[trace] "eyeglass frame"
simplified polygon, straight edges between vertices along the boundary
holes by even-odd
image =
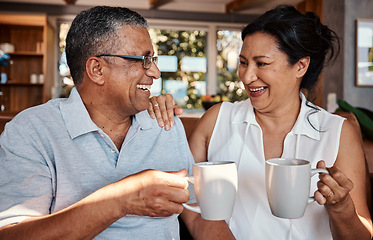
[[[100,55],[96,55],[96,57],[100,57],[104,56],[111,57],[119,57],[123,59],[137,60],[142,60],[142,67],[147,70],[151,67],[151,63],[152,63],[157,64],[158,60],[158,58],[157,56],[143,55],[145,56],[127,55],[109,54],[98,54]],[[150,58],[149,57],[151,58],[151,62],[150,61],[149,67],[146,68],[145,66],[145,62],[146,58]]]

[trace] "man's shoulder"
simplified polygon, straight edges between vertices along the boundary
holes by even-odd
[[[147,110],[144,111],[140,112],[139,113],[135,115],[136,120],[142,129],[151,129],[154,131],[162,131],[164,127],[160,127],[157,121],[157,119],[152,119],[149,114]],[[165,132],[173,131],[177,131],[184,130],[182,123],[179,117],[175,116],[174,115],[175,122],[175,126],[171,127],[170,130],[169,130]]]
[[[28,118],[38,116],[40,116],[40,114],[44,115],[50,115],[51,111],[59,111],[59,104],[61,101],[61,99],[53,99],[46,102],[46,103],[31,107],[24,110],[19,113],[15,116],[15,119],[20,118]]]
[[[52,124],[57,124],[58,120],[61,116],[59,108],[59,105],[62,99],[52,99],[46,103],[32,107],[26,109],[22,111],[15,116],[10,123],[16,126],[21,126],[25,129],[34,128],[40,128],[40,127]]]

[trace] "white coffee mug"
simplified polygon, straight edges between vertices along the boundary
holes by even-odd
[[[309,161],[298,159],[292,159],[276,158],[274,159],[270,159],[266,161],[265,170],[265,175],[267,196],[270,208],[273,215],[281,218],[294,219],[302,217],[308,204],[309,203],[314,201],[314,197],[309,195],[310,193],[311,177],[318,173],[328,173],[328,171],[324,169],[311,169],[311,165]]]
[[[194,184],[194,189],[198,206],[191,206],[183,203],[184,207],[190,210],[201,214],[202,218],[209,220],[223,220],[231,218],[236,197],[238,181],[237,176],[237,168],[235,162],[227,161],[218,161],[216,162],[207,162],[197,163],[193,165],[193,177],[189,177],[189,181]]]

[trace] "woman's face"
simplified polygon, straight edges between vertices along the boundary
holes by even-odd
[[[299,74],[299,64],[297,63],[293,66],[289,65],[286,54],[279,50],[276,39],[270,35],[258,32],[245,37],[240,55],[239,76],[244,85],[247,92],[255,109],[262,112],[272,111],[280,108],[282,104],[288,102],[293,99],[299,101],[299,88],[302,75]]]

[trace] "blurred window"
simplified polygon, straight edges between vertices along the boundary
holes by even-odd
[[[171,30],[166,27],[149,28],[149,32],[154,46],[155,51],[159,58],[157,65],[161,72],[161,78],[154,80],[151,91],[152,95],[168,94],[172,94],[178,104],[184,108],[189,109],[203,109],[202,101],[233,101],[245,99],[247,96],[242,84],[237,77],[238,57],[242,42],[240,36],[240,31],[232,30],[218,30],[211,34],[215,34],[216,44],[216,53],[209,57],[207,44],[208,28],[202,28],[199,30],[179,30],[174,25]],[[71,23],[68,22],[59,23],[59,47],[60,51],[59,64],[59,71],[62,89],[61,96],[68,96],[69,92],[74,85],[71,78],[64,51],[66,43],[66,36]],[[208,67],[208,60],[216,62],[216,77],[214,77],[212,82],[207,83]],[[207,92],[208,84],[213,84],[217,85],[212,88],[214,92]]]

